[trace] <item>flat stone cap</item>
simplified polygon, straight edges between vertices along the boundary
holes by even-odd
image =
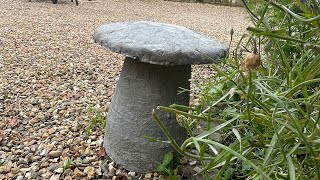
[[[208,64],[217,62],[219,59],[224,58],[227,54],[227,48],[223,45],[217,42],[184,27],[160,23],[143,21],[139,21],[135,22],[121,22],[103,25],[96,29],[94,35],[94,41],[111,50],[112,51],[119,53],[131,58],[139,60],[146,63],[161,65],[176,65],[199,64]]]

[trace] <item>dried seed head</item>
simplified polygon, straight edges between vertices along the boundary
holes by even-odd
[[[261,60],[261,56],[258,54],[253,53],[249,53],[247,54],[246,54],[242,63],[241,66],[243,70],[248,71],[252,70],[256,68],[262,64]]]

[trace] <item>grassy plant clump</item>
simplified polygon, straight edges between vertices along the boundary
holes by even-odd
[[[159,163],[157,167],[156,166],[156,171],[170,178],[170,180],[176,180],[176,175],[174,171],[174,156],[172,152],[169,152],[164,155],[162,163]]]
[[[89,123],[87,127],[86,128],[86,133],[87,135],[91,135],[92,131],[96,129],[96,128],[100,128],[104,129],[106,127],[106,123],[107,113],[105,112],[101,112],[95,109],[91,106],[87,109],[87,111],[90,117]]]
[[[161,110],[183,116],[189,129],[190,137],[181,145],[177,144],[155,113],[153,113],[154,118],[166,135],[175,149],[182,155],[199,160],[202,165],[202,173],[206,179],[210,179],[207,172],[216,171],[215,179],[320,179],[320,61],[320,17],[319,0],[293,0],[274,1],[260,0],[247,2],[243,0],[244,5],[251,19],[253,26],[247,28],[249,34],[244,34],[230,56],[220,65],[212,65],[216,73],[203,86],[199,86],[200,90],[198,95],[200,100],[199,105],[195,107],[185,107],[178,105],[173,105],[169,107],[157,107]],[[206,122],[207,126],[202,133],[195,133],[190,129],[202,121]],[[215,133],[219,133],[222,137],[218,140],[211,136]],[[198,153],[192,154],[186,149],[195,149]],[[218,123],[217,127],[212,125],[213,122]]]
[[[71,168],[73,161],[72,157],[70,158],[71,157],[66,157],[65,159],[64,157],[63,168],[63,172],[67,171],[66,170]]]

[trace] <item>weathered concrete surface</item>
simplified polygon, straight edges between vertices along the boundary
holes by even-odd
[[[191,65],[177,66],[165,66],[148,64],[128,58],[126,58],[124,64],[111,104],[108,114],[104,145],[109,156],[118,164],[131,171],[140,172],[150,172],[154,169],[158,162],[161,162],[164,154],[169,151],[174,151],[171,145],[157,142],[152,142],[142,136],[147,136],[162,140],[167,140],[163,133],[152,118],[151,111],[160,105],[167,106],[175,103],[185,105],[189,105],[189,91],[178,95],[177,94],[179,86],[189,90],[189,81],[191,74]],[[181,143],[187,136],[186,130],[178,125],[174,114],[158,112],[159,116],[178,143]]]
[[[118,164],[131,171],[142,172],[149,172],[155,170],[157,163],[161,162],[163,156],[166,152],[175,150],[168,144],[156,143],[143,137],[146,136],[162,140],[166,140],[166,138],[151,116],[151,111],[160,105],[167,106],[174,104],[189,105],[189,100],[190,96],[189,91],[178,95],[178,88],[190,89],[189,79],[191,78],[191,64],[198,64],[213,63],[226,56],[227,52],[227,48],[223,45],[217,42],[183,27],[153,22],[140,21],[136,22],[125,22],[103,25],[97,28],[94,34],[94,41],[108,48],[112,51],[117,52],[126,56],[124,64],[109,111],[107,121],[107,127],[105,133],[104,145],[109,156]],[[168,114],[163,112],[159,112],[159,116],[178,143],[182,143],[183,140],[187,138],[187,131],[178,125],[174,114]]]
[[[114,51],[124,55],[150,64],[167,65],[205,64],[213,63],[227,55],[227,48],[223,45],[215,41],[188,29],[184,27],[160,23],[143,21],[139,21],[137,22],[122,22],[103,25],[95,29],[94,40],[100,44]]]

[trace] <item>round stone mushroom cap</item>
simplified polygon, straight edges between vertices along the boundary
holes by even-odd
[[[208,38],[184,27],[154,22],[142,21],[135,22],[121,22],[103,25],[96,29],[94,35],[94,41],[113,51],[119,53],[131,58],[140,60],[141,61],[147,63],[159,65],[177,65],[200,64],[207,64],[216,62],[227,55],[227,48],[223,45],[216,41]]]

